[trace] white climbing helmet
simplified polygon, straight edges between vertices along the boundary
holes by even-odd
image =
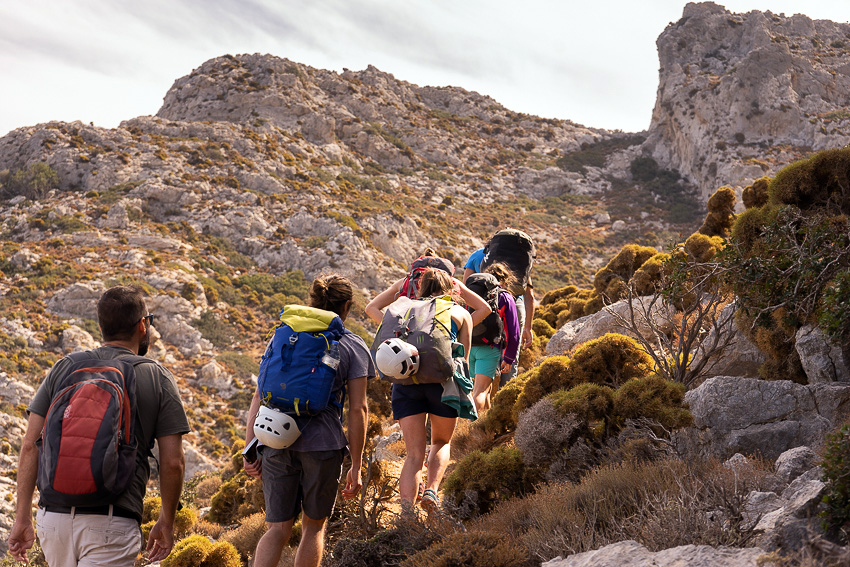
[[[294,419],[290,416],[276,409],[263,405],[261,405],[253,426],[253,430],[255,435],[263,445],[276,449],[283,449],[288,447],[294,443],[301,433]]]
[[[378,369],[384,374],[393,378],[400,379],[409,377],[416,373],[419,367],[419,352],[415,346],[399,338],[390,338],[380,344],[375,354],[375,362]]]

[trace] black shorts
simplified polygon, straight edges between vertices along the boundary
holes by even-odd
[[[441,417],[452,418],[458,418],[457,410],[441,402],[443,391],[442,384],[430,384],[420,384],[404,385],[394,384],[392,388],[392,397],[391,401],[393,416],[395,420],[414,415],[426,413]]]
[[[262,447],[262,479],[266,513],[265,520],[271,523],[286,522],[296,517],[301,510],[311,519],[318,520],[328,517],[332,514],[342,472],[344,450],[316,451],[303,452]]]

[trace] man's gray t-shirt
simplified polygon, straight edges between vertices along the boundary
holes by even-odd
[[[321,451],[342,449],[348,446],[341,420],[341,409],[330,403],[321,413],[315,416],[294,416],[302,435],[287,449],[297,451]],[[352,333],[347,333],[339,340],[340,360],[331,397],[338,400],[348,380],[365,377],[370,380],[376,376],[374,363],[367,347],[362,338]],[[270,450],[264,447],[264,451]]]
[[[157,362],[152,360],[135,365],[135,373],[137,408],[136,438],[139,446],[135,476],[127,490],[113,503],[142,517],[144,495],[150,474],[150,467],[147,456],[147,448],[152,446],[156,438],[172,435],[183,435],[190,431],[188,422],[175,380],[171,373]],[[49,409],[57,382],[72,363],[71,358],[65,357],[55,364],[40,386],[28,408],[29,412],[45,417]],[[91,351],[92,357],[107,360],[135,354],[127,348],[105,346]],[[39,506],[46,504],[40,501]]]

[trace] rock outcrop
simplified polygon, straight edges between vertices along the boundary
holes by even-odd
[[[758,561],[767,553],[759,548],[740,548],[687,545],[656,552],[651,552],[636,541],[628,540],[606,546],[600,549],[577,554],[564,558],[557,558],[543,563],[541,567],[604,567],[608,566],[627,567],[675,567],[687,565],[689,567],[759,567],[763,564]]]
[[[818,445],[826,434],[850,414],[850,385],[841,383],[802,385],[787,381],[768,381],[739,377],[715,377],[707,380],[697,388],[688,392],[685,398],[694,417],[693,426],[675,433],[675,441],[685,454],[700,454],[726,458],[735,453],[760,454],[766,458],[774,459],[787,450],[795,447]]]
[[[657,40],[660,63],[658,95],[644,149],[662,165],[676,169],[699,186],[705,197],[723,184],[741,188],[760,176],[773,174],[790,161],[810,151],[842,146],[850,142],[850,40],[850,25],[811,19],[801,13],[792,16],[754,11],[744,14],[733,14],[714,2],[688,3],[679,21],[669,25]]]

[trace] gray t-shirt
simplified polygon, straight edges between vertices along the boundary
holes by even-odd
[[[342,449],[348,446],[341,420],[341,410],[331,403],[317,416],[294,416],[302,434],[288,449],[296,451],[321,451]],[[373,360],[365,343],[361,337],[352,333],[347,333],[339,340],[340,360],[332,393],[332,399],[338,399],[348,380],[362,378],[373,379],[376,374]]]
[[[138,514],[140,518],[143,510],[143,501],[150,472],[150,467],[146,448],[151,447],[156,438],[172,435],[189,433],[190,429],[188,422],[175,380],[171,373],[157,362],[151,360],[135,365],[135,373],[137,408],[138,417],[135,433],[139,447],[135,476],[129,487],[114,504]],[[64,357],[55,364],[40,386],[27,410],[43,417],[47,414],[58,381],[72,362],[69,357]],[[94,357],[106,360],[134,354],[128,348],[105,346],[88,352]]]

